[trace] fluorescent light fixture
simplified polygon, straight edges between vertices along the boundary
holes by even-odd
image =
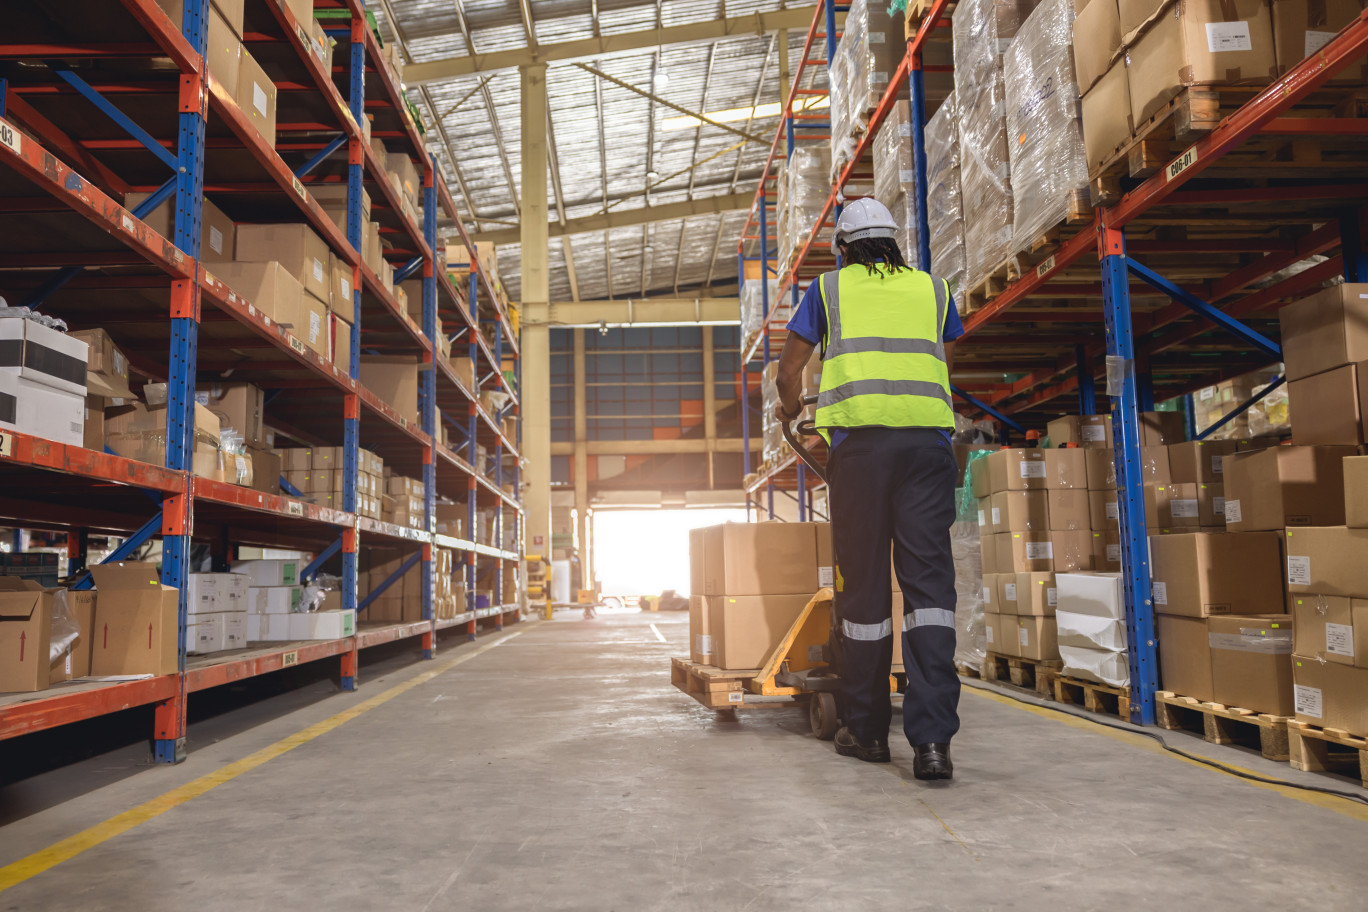
[[[776,102],[760,105],[753,108],[749,107],[736,108],[711,112],[705,112],[704,116],[711,120],[721,123],[728,123],[747,120],[753,118],[758,120],[780,116],[782,109],[781,104]],[[660,127],[664,130],[694,129],[704,122],[693,116],[683,115],[664,119]],[[827,108],[831,105],[828,97],[808,96],[795,102],[795,112],[801,112]]]

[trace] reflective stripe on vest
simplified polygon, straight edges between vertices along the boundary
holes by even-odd
[[[861,265],[823,274],[820,281],[828,328],[815,425],[826,437],[831,427],[954,427],[954,418],[943,336],[950,299],[945,281],[914,270],[872,275]]]

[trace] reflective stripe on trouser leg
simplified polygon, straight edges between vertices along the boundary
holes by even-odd
[[[864,641],[878,641],[892,636],[892,622],[890,618],[876,624],[863,624],[855,623],[847,619],[842,619],[842,630],[845,636],[850,639]]]
[[[903,631],[909,631],[915,628],[937,626],[955,628],[955,614],[953,610],[937,608],[920,608],[904,616],[902,627]]]

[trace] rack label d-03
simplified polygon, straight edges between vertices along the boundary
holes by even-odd
[[[0,144],[11,150],[17,155],[21,154],[22,143],[21,134],[5,121],[0,119]]]

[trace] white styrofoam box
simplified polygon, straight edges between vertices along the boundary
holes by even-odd
[[[1129,662],[1127,653],[1095,649],[1090,649],[1060,644],[1059,650],[1063,663],[1062,674],[1069,676],[1120,687],[1129,686]]]
[[[248,578],[250,587],[272,587],[297,585],[299,581],[299,574],[306,564],[302,561],[297,559],[245,560],[233,565],[233,573],[245,574]]]
[[[223,612],[223,649],[228,650],[245,648],[248,642],[247,621],[248,615],[241,611]]]
[[[286,617],[288,634],[286,638],[290,640],[305,640],[311,638],[312,624],[308,613],[292,613]]]
[[[1121,652],[1129,648],[1125,621],[1056,609],[1058,640],[1060,644],[1084,648]]]
[[[17,423],[18,419],[18,406],[19,384],[18,376],[12,373],[0,371],[0,430],[19,430]]]
[[[16,378],[16,397],[14,429],[19,432],[69,445],[81,446],[84,440],[85,408],[85,396],[33,381],[22,375]],[[0,325],[17,322],[30,322],[10,319],[0,321]]]
[[[1125,615],[1121,573],[1096,572],[1056,573],[1058,610],[1075,614],[1124,621]]]
[[[191,616],[187,620],[185,639],[185,649],[188,654],[205,654],[224,650],[224,616],[221,612]]]
[[[302,589],[297,586],[283,586],[279,587],[251,587],[250,592],[250,611],[255,614],[289,614],[297,608],[302,596]]]
[[[269,640],[268,636],[271,616],[249,613],[246,617],[246,635],[249,642],[259,642]]]
[[[247,592],[246,577],[236,573],[191,573],[186,578],[188,613],[192,615],[231,611],[245,611],[247,607]]]
[[[84,401],[89,348],[87,343],[33,320],[12,318],[0,320],[0,371],[11,373],[49,388],[74,394]]]
[[[355,635],[355,610],[329,610],[307,613],[302,616],[308,619],[310,626],[309,639],[335,639]]]

